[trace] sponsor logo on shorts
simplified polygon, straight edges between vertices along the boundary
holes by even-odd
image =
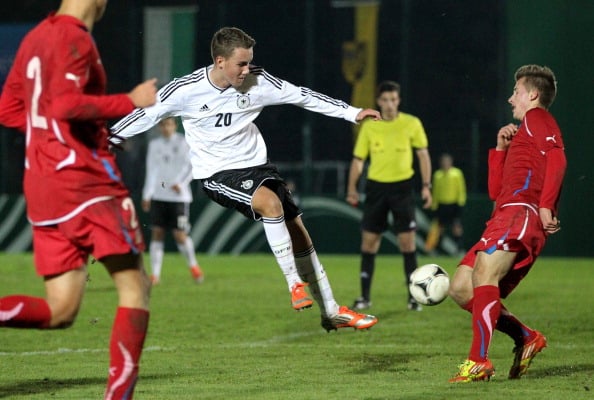
[[[241,188],[247,190],[251,189],[253,186],[253,180],[246,180],[241,183]]]

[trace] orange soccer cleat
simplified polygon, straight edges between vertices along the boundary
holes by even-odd
[[[358,313],[349,309],[347,306],[341,306],[338,311],[338,313],[330,317],[322,316],[321,325],[327,331],[336,330],[339,328],[344,328],[351,327],[359,330],[364,329],[368,329],[375,325],[378,321],[378,320],[375,316],[366,314]]]
[[[547,342],[546,337],[536,330],[536,337],[522,346],[517,346],[512,350],[515,354],[513,365],[510,369],[508,379],[518,379],[526,373],[534,357],[547,346]]]
[[[305,310],[303,309],[311,308],[313,304],[313,300],[309,296],[304,288],[309,285],[306,283],[300,282],[295,284],[294,284],[291,290],[291,300],[293,309],[300,311]]]
[[[195,281],[197,283],[202,283],[204,280],[204,274],[200,267],[196,265],[190,268],[190,270],[192,277]]]

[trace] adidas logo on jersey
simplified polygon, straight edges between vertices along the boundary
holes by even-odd
[[[205,104],[198,110],[201,112],[205,112],[210,110],[208,106]]]

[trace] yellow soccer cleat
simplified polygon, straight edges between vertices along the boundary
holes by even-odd
[[[449,379],[449,383],[466,383],[468,382],[488,380],[495,374],[495,370],[490,360],[479,362],[473,361],[467,358],[459,367],[459,372],[453,378]]]

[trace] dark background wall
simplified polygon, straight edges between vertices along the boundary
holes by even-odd
[[[548,65],[555,71],[558,82],[558,96],[550,111],[555,115],[564,135],[568,166],[561,203],[560,216],[565,230],[548,243],[547,252],[556,253],[594,254],[594,245],[591,234],[591,223],[594,217],[592,202],[594,198],[594,172],[591,155],[594,148],[594,119],[592,95],[594,88],[594,79],[592,73],[594,62],[594,1],[565,2],[560,0],[548,1],[523,0],[518,2],[508,2],[507,17],[508,21],[507,70],[512,72],[516,66],[530,62]]]
[[[545,63],[558,73],[559,98],[550,110],[556,115],[565,134],[569,167],[562,203],[563,232],[550,242],[549,248],[556,254],[593,255],[594,250],[585,231],[594,214],[589,206],[594,193],[591,169],[587,162],[587,149],[593,149],[591,101],[589,95],[594,87],[590,72],[594,50],[594,3],[588,0],[539,2],[534,0],[455,0],[383,0],[379,8],[377,78],[397,80],[402,84],[403,110],[421,117],[428,134],[434,164],[442,151],[451,152],[466,175],[473,203],[469,208],[482,219],[485,206],[487,149],[493,145],[498,128],[512,120],[507,101],[513,86],[513,70],[525,63]],[[194,57],[196,68],[210,63],[209,43],[212,33],[221,26],[234,25],[246,30],[257,40],[254,62],[280,77],[338,98],[350,100],[351,88],[341,73],[341,43],[354,39],[353,9],[335,8],[330,0],[255,1],[213,0],[205,1],[111,0],[103,21],[96,25],[94,32],[109,78],[109,91],[127,91],[142,79],[142,9],[147,6],[197,5],[199,9],[196,18],[197,36]],[[304,155],[302,131],[304,120],[312,124],[312,160],[350,160],[352,145],[351,126],[345,122],[305,112],[295,107],[280,106],[266,109],[257,121],[266,139],[272,159],[277,162],[300,161]],[[0,3],[0,22],[36,22],[57,6],[59,1],[23,0]],[[20,182],[19,167],[9,172],[12,184]],[[8,141],[9,148],[17,147],[21,139],[17,134]],[[14,151],[3,149],[3,157],[17,158]],[[133,191],[139,191],[140,179],[130,183]],[[482,229],[477,222],[473,228]]]
[[[442,151],[452,151],[460,167],[467,170],[480,164],[481,154],[468,154],[469,137],[474,126],[485,132],[492,132],[497,127],[497,85],[502,68],[501,57],[501,36],[503,17],[499,1],[382,1],[378,29],[378,80],[389,79],[402,83],[403,110],[418,115],[423,121],[430,138],[434,159]],[[209,43],[212,32],[224,25],[235,25],[247,31],[257,40],[254,62],[280,77],[348,101],[352,90],[341,74],[341,43],[353,39],[353,8],[334,8],[329,0],[301,0],[284,2],[263,0],[239,3],[231,0],[203,1],[170,1],[131,0],[127,1],[110,1],[104,20],[96,25],[94,32],[108,74],[111,91],[127,91],[142,78],[142,7],[159,5],[198,5],[197,24],[198,37],[194,59],[197,67],[210,63]],[[294,107],[283,106],[266,109],[258,120],[275,161],[297,161],[303,158],[301,130],[305,118],[311,119],[314,130],[312,147],[314,160],[349,160],[352,148],[350,126],[344,122],[305,112]],[[27,0],[14,4],[2,3],[0,21],[37,21],[58,5],[58,1]],[[485,190],[485,167],[468,174],[470,187],[479,191]],[[488,140],[479,140],[480,149],[485,149],[490,144]],[[314,39],[310,46],[306,46],[306,37],[309,33]],[[313,72],[307,76],[308,67]]]

